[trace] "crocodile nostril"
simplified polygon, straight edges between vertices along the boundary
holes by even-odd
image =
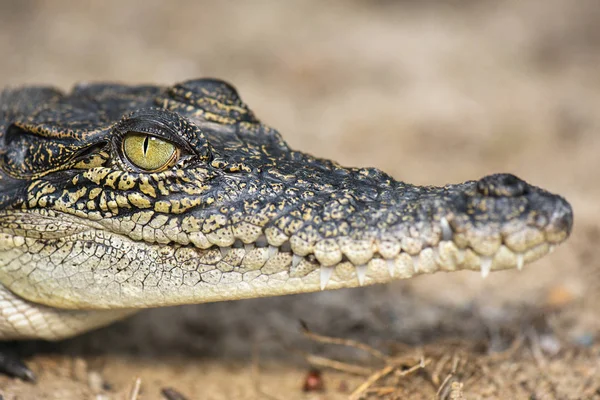
[[[477,182],[477,189],[479,193],[486,196],[501,197],[514,197],[526,194],[528,190],[528,184],[519,178],[511,174],[497,174],[484,177]]]

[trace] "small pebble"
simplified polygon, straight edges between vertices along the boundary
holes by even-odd
[[[182,394],[174,389],[169,387],[170,388],[163,388],[161,391],[162,395],[167,399],[165,400],[187,400],[187,398]]]
[[[539,337],[539,345],[543,352],[551,356],[557,355],[560,351],[562,346],[561,346],[560,342],[557,337],[551,334],[544,334]]]
[[[310,370],[305,378],[303,386],[303,392],[324,392],[324,383],[322,377],[321,371],[314,369]]]

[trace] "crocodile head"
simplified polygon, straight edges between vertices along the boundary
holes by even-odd
[[[499,174],[468,182],[440,187],[422,187],[401,182],[374,168],[349,168],[290,149],[278,132],[259,122],[231,86],[221,81],[204,79],[181,83],[173,87],[102,85],[78,86],[68,95],[44,87],[6,91],[0,99],[0,282],[12,292],[32,302],[56,307],[89,309],[149,307],[277,295],[379,283],[436,271],[479,270],[484,276],[494,269],[518,268],[544,255],[570,235],[573,214],[568,203],[561,197],[528,184],[513,175]]]

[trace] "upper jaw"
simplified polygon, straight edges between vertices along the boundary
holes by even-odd
[[[544,248],[548,249],[568,238],[572,224],[572,211],[568,203],[562,198],[532,187],[526,187],[527,192],[513,196],[490,196],[487,188],[481,189],[481,181],[499,190],[497,182],[486,179],[443,188],[424,188],[405,186],[398,190],[380,192],[377,199],[360,202],[352,199],[352,191],[315,194],[312,199],[292,202],[281,196],[281,204],[297,204],[290,210],[277,210],[267,219],[258,219],[251,213],[234,221],[222,215],[216,222],[221,227],[210,231],[205,230],[205,225],[182,224],[191,218],[148,213],[148,217],[137,218],[135,223],[143,226],[131,228],[132,224],[125,225],[107,220],[99,221],[108,228],[135,239],[166,244],[172,243],[204,249],[216,247],[225,252],[232,248],[245,249],[248,254],[255,248],[269,247],[269,252],[261,257],[271,258],[280,253],[290,254],[290,268],[295,268],[301,260],[307,260],[319,267],[331,267],[346,264],[361,268],[378,259],[390,264],[396,262],[399,257],[409,257],[414,261],[424,253],[427,259],[420,264],[434,262],[427,269],[433,269],[437,266],[444,269],[480,268],[484,271],[495,268],[522,267],[524,261],[536,259]],[[144,235],[149,226],[163,233],[159,236]],[[452,250],[452,263],[443,254]],[[204,219],[200,213],[196,218],[199,222]],[[485,189],[485,196],[476,191]],[[119,231],[126,225],[128,231]],[[532,251],[538,256],[526,255]]]

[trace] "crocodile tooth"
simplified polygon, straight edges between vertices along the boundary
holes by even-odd
[[[300,263],[303,258],[302,256],[299,256],[295,254],[293,254],[292,259],[292,266],[295,267]]]
[[[556,246],[552,244],[550,246],[549,244],[548,254],[552,253],[555,249]]]
[[[413,268],[415,273],[418,273],[419,271],[419,257],[415,255],[416,256],[411,256],[413,263]]]
[[[385,261],[387,261],[388,270],[391,277],[394,277],[395,273],[395,264],[394,260],[390,259]]]
[[[225,258],[228,253],[230,252],[231,248],[232,247],[219,247],[222,257],[223,258]]]
[[[244,248],[246,253],[248,253],[254,249],[255,248],[254,244],[244,244]]]
[[[333,273],[334,269],[333,267],[321,267],[320,272],[320,286],[322,291],[326,288],[327,284]]]
[[[447,241],[451,240],[453,236],[453,234],[452,230],[448,221],[445,217],[440,218],[440,223],[442,231],[442,240]]]
[[[492,264],[492,258],[488,256],[481,256],[481,272],[482,278],[486,278],[489,274],[491,270]]]
[[[517,268],[520,272],[523,268],[524,264],[524,256],[522,253],[518,253],[516,257],[517,257]]]
[[[269,245],[268,248],[268,257],[270,258],[274,256],[274,255],[278,253],[278,248],[274,246]]]
[[[360,286],[363,286],[366,278],[367,269],[367,265],[365,264],[361,264],[363,265],[358,265],[355,267],[357,276]]]

